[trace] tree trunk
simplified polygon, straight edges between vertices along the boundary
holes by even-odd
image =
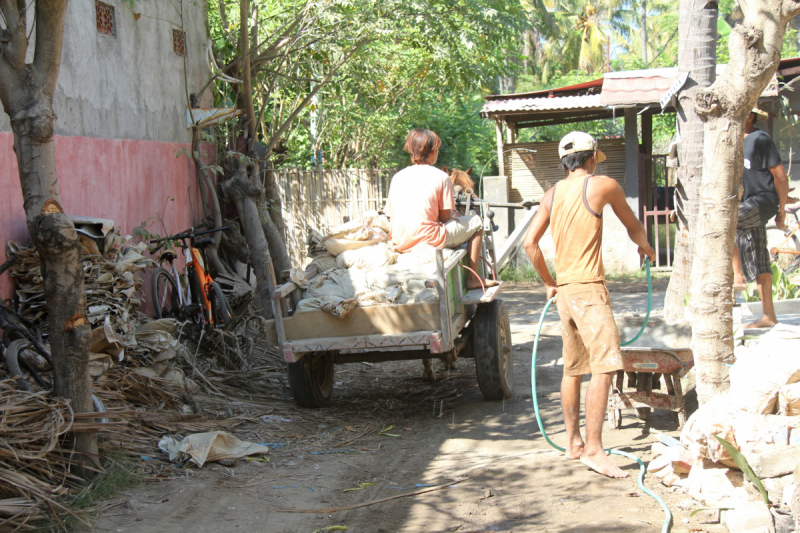
[[[716,4],[681,0],[679,19],[679,72],[689,72],[689,76],[677,98],[677,125],[680,141],[678,148],[678,162],[676,197],[677,223],[673,270],[665,299],[664,311],[667,320],[679,320],[684,318],[684,309],[687,296],[690,292],[693,260],[695,256],[695,227],[698,214],[698,192],[703,162],[703,123],[694,111],[693,100],[698,91],[711,85],[715,79],[716,66],[717,12]]]
[[[251,143],[255,134],[256,122],[256,118],[253,100],[252,76],[250,52],[250,42],[248,29],[250,14],[250,7],[249,0],[240,0],[240,37],[239,44],[243,57],[241,78],[243,82],[240,97],[240,108],[245,110],[246,115],[248,145],[252,146]]]
[[[283,235],[276,225],[273,221],[275,210],[269,208],[266,199],[262,197],[257,202],[257,207],[260,221],[264,234],[267,238],[270,255],[272,258],[278,279],[278,283],[283,283],[282,273],[290,270],[292,266],[284,240]]]
[[[263,203],[264,190],[258,179],[258,167],[253,162],[240,162],[232,177],[219,185],[220,193],[225,201],[236,204],[242,229],[250,250],[250,261],[256,275],[256,295],[262,316],[267,320],[273,317],[271,298],[275,283],[272,267],[272,260],[268,244],[260,218],[257,204],[260,199]]]
[[[642,57],[642,61],[646,64],[648,60],[647,43],[647,4],[646,0],[642,0],[641,5],[641,35]]]
[[[80,242],[75,228],[62,209],[56,169],[53,136],[55,115],[51,104],[59,72],[67,0],[39,0],[35,5],[36,43],[33,63],[26,64],[27,41],[26,3],[0,0],[0,8],[8,30],[0,30],[0,100],[6,113],[10,116],[28,230],[40,256],[50,328],[49,337],[55,385],[55,394],[68,399],[75,413],[93,412],[92,384],[88,369],[91,328],[86,317]],[[96,463],[97,447],[96,432],[74,433],[74,445],[80,460]]]
[[[743,4],[744,21],[730,33],[729,44],[731,60],[722,76],[709,88],[698,93],[695,99],[695,108],[704,121],[704,160],[699,202],[704,208],[698,220],[695,245],[697,256],[692,269],[691,311],[693,336],[692,345],[697,371],[698,400],[702,404],[729,387],[727,363],[733,359],[732,300],[733,273],[731,261],[743,167],[744,122],[778,67],[786,25],[800,10],[800,4],[790,0],[764,0],[760,2]]]

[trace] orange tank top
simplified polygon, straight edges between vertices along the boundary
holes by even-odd
[[[587,283],[605,280],[602,258],[602,215],[594,212],[588,204],[586,194],[589,175],[568,178],[558,182],[554,188],[550,211],[551,233],[555,245],[556,255],[556,280],[558,286],[573,283]]]

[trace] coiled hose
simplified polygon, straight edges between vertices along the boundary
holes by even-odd
[[[531,364],[531,378],[532,396],[537,424],[542,435],[549,445],[560,452],[565,452],[564,448],[557,445],[551,440],[547,434],[542,420],[538,401],[536,373],[538,344],[545,316],[551,304],[555,301],[555,296],[547,302],[541,314],[534,341]],[[663,500],[644,485],[644,479],[646,468],[642,460],[635,455],[616,449],[607,449],[608,453],[619,455],[630,459],[638,463],[640,470],[638,478],[638,486],[643,492],[657,501],[665,513],[665,517],[662,528],[662,533],[668,533],[672,519],[671,512]],[[650,262],[646,260],[646,265],[648,288],[648,304],[646,317],[641,329],[632,340],[620,344],[624,346],[634,343],[642,334],[648,323],[652,305],[652,287],[650,267]]]

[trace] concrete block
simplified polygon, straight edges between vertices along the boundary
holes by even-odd
[[[795,529],[794,524],[794,520],[787,510],[780,512],[771,507],[770,511],[773,517],[775,532],[778,533],[793,533]]]
[[[766,504],[762,501],[758,502],[744,502],[737,504],[735,508],[729,511],[726,515],[726,524],[730,533],[775,533],[772,514]]]
[[[764,479],[762,483],[767,490],[770,501],[774,504],[783,504],[784,494],[787,487],[791,487],[794,481],[794,475],[789,475],[772,478]]]
[[[793,445],[778,450],[770,451],[758,454],[750,453],[744,454],[748,462],[757,476],[762,479],[767,478],[773,478],[793,473],[800,463],[800,445]]]

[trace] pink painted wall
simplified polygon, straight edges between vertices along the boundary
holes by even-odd
[[[134,227],[162,213],[167,232],[174,233],[185,230],[202,220],[202,210],[192,162],[185,155],[175,156],[181,148],[190,149],[189,143],[94,138],[78,136],[55,136],[57,170],[63,206],[67,214],[113,219],[122,235],[133,235]],[[0,243],[4,249],[0,257],[4,261],[7,240],[27,241],[28,237],[16,159],[13,149],[13,133],[0,131]],[[11,278],[7,273],[0,276],[0,298],[11,298],[13,293]],[[151,233],[164,234],[160,223],[156,222],[150,229]]]

